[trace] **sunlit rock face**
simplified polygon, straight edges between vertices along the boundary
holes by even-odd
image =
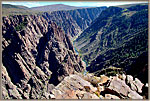
[[[3,17],[2,30],[2,62],[3,66],[2,73],[3,81],[2,79],[3,88],[6,90],[3,90],[3,98],[5,95],[5,98],[8,91],[9,93],[9,88],[11,93],[16,92],[16,95],[10,95],[10,92],[8,96],[10,98],[38,98],[43,96],[39,96],[43,89],[48,89],[46,88],[49,84],[53,84],[56,85],[66,76],[75,72],[81,72],[85,68],[82,61],[79,56],[75,53],[72,43],[70,40],[70,37],[65,34],[63,30],[54,23],[50,21],[46,21],[43,17],[34,15],[29,16],[22,15],[18,15],[14,16],[8,17]],[[29,90],[24,90],[27,89]]]

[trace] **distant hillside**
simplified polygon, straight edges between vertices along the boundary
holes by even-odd
[[[17,5],[6,4],[2,4],[2,14],[3,16],[7,15],[11,15],[24,14],[31,14],[32,13],[29,9],[28,7]]]
[[[138,75],[139,72],[144,71],[143,68],[147,69],[148,59],[148,5],[132,5],[127,8],[115,7],[110,7],[102,11],[102,12],[97,19],[93,21],[91,25],[86,29],[84,31],[77,39],[75,42],[76,45],[79,50],[79,53],[82,54],[84,60],[88,62],[90,66],[86,69],[90,71],[90,72],[94,72],[103,68],[106,68],[110,66],[110,65],[122,68],[124,68],[124,70],[128,70],[132,69],[133,71],[129,73]],[[145,75],[148,72],[144,72]],[[142,76],[145,77],[147,76]]]
[[[130,4],[120,5],[114,6],[116,7],[125,8],[134,7],[136,5],[140,6],[145,5],[147,5],[147,3],[139,3],[141,4],[137,3],[133,3],[135,4]]]
[[[47,11],[54,11],[67,10],[80,9],[85,8],[83,7],[78,7],[72,6],[61,4],[55,4],[57,5],[52,5],[42,6],[36,7],[32,7],[31,10],[44,11],[44,12]]]
[[[43,6],[37,7],[29,8],[25,6],[17,5],[6,4],[2,4],[2,14],[3,16],[12,15],[24,15],[37,14],[41,12],[47,12],[51,11],[50,12],[54,11],[67,10],[71,10],[78,9],[87,8],[85,7],[77,7],[66,5],[61,4],[53,5]]]
[[[2,8],[6,8],[7,9],[9,8],[14,9],[12,8],[16,9],[19,9],[28,10],[29,8],[25,6],[17,5],[6,4],[2,4]]]

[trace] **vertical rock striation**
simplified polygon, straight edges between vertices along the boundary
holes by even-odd
[[[78,35],[91,24],[92,21],[98,17],[101,12],[105,9],[106,9],[105,5],[104,7],[88,8],[79,9],[64,11],[59,11],[49,12],[51,13],[46,12],[43,14],[41,15],[47,20],[51,20],[55,22],[58,26],[62,27],[66,34],[68,34],[72,37],[76,37]]]
[[[79,56],[75,53],[72,43],[70,40],[69,36],[66,35],[61,28],[57,26],[54,22],[50,21],[46,21],[43,17],[35,15],[25,16],[27,15],[15,15],[17,16],[3,17],[2,30],[2,65],[3,63],[2,70],[2,78],[3,98],[28,98],[26,99],[33,98],[33,99],[40,98],[46,98],[46,96],[43,92],[51,87],[51,86],[48,85],[52,84],[57,85],[64,77],[70,74],[83,71],[84,68],[83,63]],[[49,93],[49,91],[46,92]],[[10,93],[7,92],[12,92]]]

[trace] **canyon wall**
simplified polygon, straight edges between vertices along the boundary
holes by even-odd
[[[70,74],[83,71],[85,67],[84,63],[80,58],[75,52],[71,41],[69,36],[68,35],[64,33],[64,31],[53,22],[51,21],[46,21],[43,17],[34,15],[29,16],[21,15],[15,15],[17,16],[3,17],[2,30],[2,65],[3,63],[2,70],[2,79],[3,97],[18,98],[39,98],[43,96],[41,95],[40,97],[40,94],[44,88],[42,87],[48,87],[50,83],[51,84],[57,85],[64,77]]]
[[[56,22],[57,25],[61,27],[62,27],[66,34],[71,35],[69,36],[74,37],[78,35],[86,28],[90,25],[93,20],[97,18],[102,11],[108,7],[103,6],[105,7],[88,8],[79,9],[64,11],[56,11],[52,12],[48,13],[50,12],[45,12],[42,14],[41,14],[46,20],[50,20]]]

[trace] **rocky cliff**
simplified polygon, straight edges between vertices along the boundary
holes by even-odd
[[[90,8],[74,9],[76,10],[60,11],[50,12],[46,12],[42,14],[39,15],[41,15],[47,20],[51,20],[55,22],[58,26],[62,27],[66,34],[70,35],[70,36],[75,38],[77,36],[86,28],[90,25],[93,20],[96,19],[103,10],[107,8],[105,6],[103,7]]]
[[[74,37],[73,40],[76,39],[83,30],[88,27],[93,20],[97,18],[102,11],[108,7],[105,6],[101,7],[83,8],[85,7],[77,7],[65,5],[60,4],[56,5],[50,5],[46,6],[38,7],[29,8],[24,6],[19,6],[7,4],[3,4],[2,7],[2,14],[3,16],[10,15],[28,15],[37,14],[43,17],[48,21],[50,21],[49,20],[54,22],[65,31],[65,33],[71,36],[72,37]]]
[[[16,15],[18,16],[3,17],[2,30],[2,65],[3,63],[2,70],[2,94],[3,98],[27,98],[27,99],[31,98],[35,99],[46,98],[46,92],[42,92],[46,90],[50,91],[53,86],[52,84],[56,85],[66,76],[74,73],[83,71],[85,66],[81,59],[80,58],[75,52],[71,41],[69,36],[66,35],[61,28],[57,26],[54,22],[50,21],[46,21],[43,17],[34,15],[29,16],[23,15]]]

